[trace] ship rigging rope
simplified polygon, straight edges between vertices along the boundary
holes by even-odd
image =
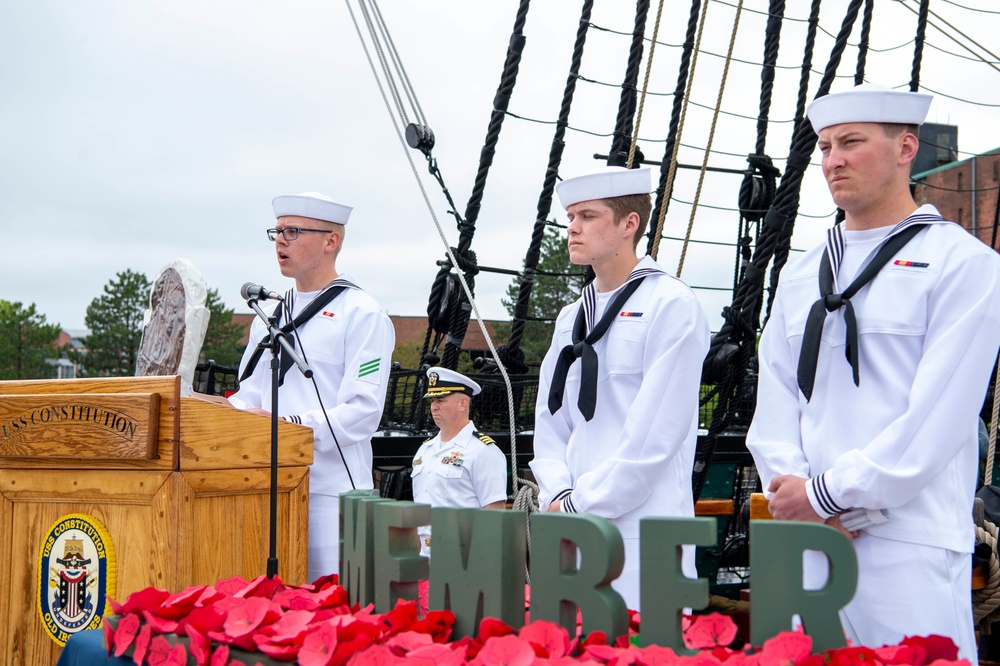
[[[732,55],[734,48],[743,6],[743,0],[739,0],[734,19],[727,57],[719,87],[715,110],[713,114],[711,127],[696,189],[695,196],[685,234],[685,239],[682,245],[676,276],[680,277],[682,273],[698,207],[708,165],[708,161],[717,126],[718,119],[728,75]]]
[[[400,127],[393,117],[393,127],[416,181],[422,197],[451,262],[455,267],[459,265],[452,248],[450,246],[425,189]],[[505,384],[508,408],[510,432],[511,464],[513,472],[512,479],[513,492],[516,500],[519,493],[519,483],[528,483],[518,478],[516,466],[516,440],[512,384],[505,369],[499,364],[499,371]],[[465,292],[485,340],[490,350],[496,358],[497,352],[474,298],[461,270],[455,271]],[[390,103],[381,81],[378,77],[374,62],[362,37],[362,33],[349,0],[345,0],[349,13],[360,38],[362,46],[377,83],[381,95],[385,104],[389,109]]]
[[[693,0],[692,10],[690,15],[687,34],[690,36],[697,22],[697,33],[690,60],[690,70],[685,69],[683,60],[678,83],[678,91],[684,86],[683,102],[679,109],[675,104],[674,117],[679,116],[675,131],[671,128],[667,145],[669,153],[669,164],[662,190],[658,198],[660,204],[654,233],[647,252],[653,259],[657,259],[668,202],[672,193],[677,168],[678,152],[694,77],[708,6],[707,0],[701,6],[700,21],[697,17],[697,11],[701,0]]]
[[[571,108],[579,76],[579,71],[590,24],[593,0],[584,0],[575,40],[569,69],[554,133],[550,147],[549,160],[536,209],[536,218],[524,263],[524,269],[521,275],[518,295],[514,310],[511,332],[507,344],[500,349],[502,356],[496,360],[503,364],[516,364],[519,370],[523,365],[523,353],[520,346],[528,317],[530,296],[536,276],[545,273],[537,269],[541,254],[541,247],[545,233],[545,227],[551,224],[547,219],[551,211],[553,194],[565,144],[564,140]]]
[[[664,0],[660,0],[654,25],[654,29],[647,60],[642,89],[639,101],[635,124],[626,163],[626,168],[632,168],[633,162],[637,147],[639,128],[641,123],[649,81],[662,14]]]

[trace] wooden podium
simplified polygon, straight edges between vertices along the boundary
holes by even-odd
[[[78,514],[103,523],[114,559],[109,568],[108,595],[119,602],[133,592],[149,586],[175,591],[237,575],[250,579],[265,573],[269,542],[270,418],[180,395],[180,377],[107,378],[109,379],[0,382],[0,664],[52,665],[62,648],[47,627],[43,604],[64,589],[55,569],[80,564],[72,559],[79,543],[61,520],[69,516],[68,526],[87,525],[71,517]],[[279,424],[279,487],[277,552],[280,578],[291,583],[307,583],[308,469],[313,457],[312,429],[283,422]],[[67,531],[71,546],[52,545],[54,532]],[[51,561],[52,574],[41,571]]]

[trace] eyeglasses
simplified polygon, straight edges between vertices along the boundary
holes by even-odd
[[[331,233],[331,230],[326,230],[295,227],[286,227],[282,229],[273,228],[265,230],[270,241],[276,241],[279,234],[287,241],[292,241],[296,240],[300,232]]]

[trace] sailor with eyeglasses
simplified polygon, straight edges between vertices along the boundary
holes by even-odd
[[[336,268],[352,208],[338,203],[321,193],[276,196],[271,203],[278,223],[266,235],[274,244],[281,274],[294,280],[295,285],[285,296],[278,326],[295,322],[294,333],[289,334],[299,352],[314,371],[310,380],[295,368],[282,364],[279,387],[281,419],[314,428],[314,460],[310,472],[308,580],[339,571],[339,494],[348,490],[373,488],[371,438],[380,424],[395,337],[391,321],[375,300]],[[247,349],[241,362],[239,391],[229,398],[237,408],[267,415],[271,400],[270,353],[258,353],[258,343],[268,334],[261,319],[252,323]]]

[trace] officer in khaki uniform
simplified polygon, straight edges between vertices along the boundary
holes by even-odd
[[[438,435],[424,442],[415,454],[412,465],[412,480],[414,500],[434,507],[501,508],[505,507],[507,481],[505,456],[488,436],[478,432],[469,417],[471,398],[482,391],[478,384],[460,373],[441,367],[428,368],[428,390],[424,397],[431,400],[431,413],[436,425],[440,428]],[[429,557],[431,540],[429,525],[419,528],[422,555]]]

